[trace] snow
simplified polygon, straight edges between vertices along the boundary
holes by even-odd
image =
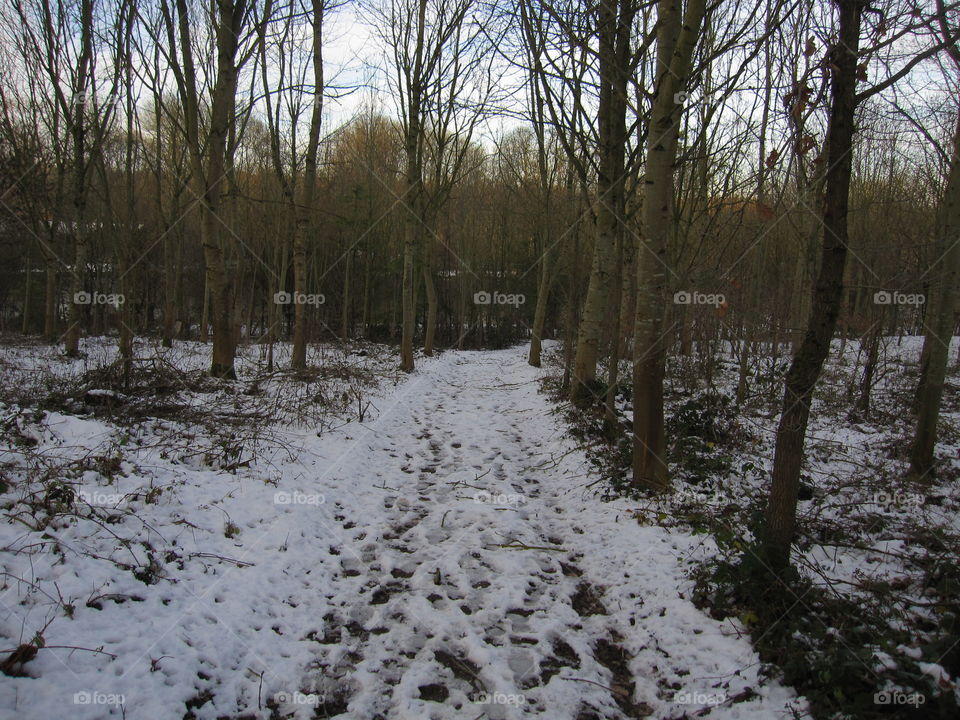
[[[709,718],[786,718],[804,710],[803,700],[765,674],[745,632],[730,621],[715,621],[691,605],[688,571],[713,553],[712,542],[678,529],[641,525],[629,500],[600,501],[584,454],[574,446],[549,400],[537,389],[541,371],[526,365],[524,347],[499,351],[450,352],[420,361],[417,373],[372,395],[371,417],[322,428],[293,422],[275,427],[250,463],[225,472],[187,453],[165,452],[157,437],[200,432],[188,424],[146,422],[134,429],[91,417],[52,412],[22,428],[52,464],[91,455],[102,461],[63,481],[76,489],[81,506],[96,508],[98,521],[66,512],[36,533],[10,517],[0,527],[0,561],[5,581],[0,593],[0,642],[8,652],[41,631],[47,647],[23,668],[30,675],[0,682],[0,718],[181,718],[189,705],[196,718],[245,717],[319,717],[415,719],[541,717],[561,720],[591,709],[599,719],[645,715],[677,719],[705,709]],[[60,361],[59,374],[78,371],[74,363],[7,352],[3,366]],[[0,452],[0,468],[11,468],[23,458],[13,447]],[[630,675],[615,672],[618,652]]]

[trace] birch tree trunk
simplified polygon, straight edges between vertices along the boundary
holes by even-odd
[[[537,297],[531,333],[531,342],[528,357],[528,363],[532,366],[541,367],[542,338],[544,329],[550,284],[551,262],[551,252],[548,244],[549,236],[544,232],[543,248],[545,248],[540,259],[540,273]]]
[[[675,97],[685,84],[705,10],[705,0],[690,0],[683,18],[679,0],[661,0],[658,4],[657,80],[648,133],[643,205],[642,244],[637,254],[637,302],[634,338],[633,401],[634,415],[633,480],[634,486],[663,491],[669,486],[663,406],[663,388],[666,345],[664,322],[666,307],[668,245],[675,230],[673,211],[675,189],[674,178],[681,107]]]

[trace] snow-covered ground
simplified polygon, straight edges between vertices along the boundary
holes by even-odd
[[[219,464],[192,450],[205,441],[201,430],[169,418],[124,427],[81,413],[27,413],[0,404],[0,419],[14,423],[23,445],[6,444],[0,457],[5,522],[0,523],[0,637],[5,655],[40,632],[45,646],[23,667],[24,677],[0,677],[0,718],[290,718],[562,718],[693,717],[706,708],[711,718],[786,718],[804,714],[804,702],[763,672],[742,628],[713,620],[690,604],[688,570],[713,552],[711,541],[679,530],[639,524],[630,500],[600,501],[584,454],[574,447],[553,407],[537,388],[541,372],[526,365],[524,348],[501,351],[447,353],[420,362],[417,373],[363,396],[371,404],[362,423],[281,423],[261,437],[255,454]],[[37,360],[22,350],[0,356],[7,373]],[[22,500],[42,485],[61,489],[29,506]],[[268,384],[261,402],[275,402]]]

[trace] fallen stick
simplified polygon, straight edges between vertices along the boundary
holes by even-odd
[[[195,557],[210,558],[218,559],[222,561],[234,563],[235,565],[243,567],[251,567],[256,564],[234,559],[212,553],[204,552],[199,552],[190,554],[191,558]]]
[[[521,543],[515,543],[501,544],[493,545],[493,547],[505,549],[532,550],[539,550],[559,552],[566,552],[566,550],[562,548],[528,545]]]

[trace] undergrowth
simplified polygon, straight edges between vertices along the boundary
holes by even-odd
[[[712,555],[694,571],[694,602],[716,619],[731,618],[751,638],[762,662],[808,701],[811,714],[819,720],[960,718],[953,680],[960,675],[960,536],[955,521],[960,499],[955,481],[960,470],[942,451],[936,484],[918,487],[903,479],[909,448],[903,418],[917,376],[913,364],[891,358],[875,389],[869,415],[851,419],[848,410],[859,386],[860,364],[846,360],[829,365],[816,395],[801,477],[799,523],[792,572],[780,577],[765,568],[756,544],[768,490],[786,359],[759,357],[753,359],[746,398],[735,398],[739,367],[732,361],[716,360],[706,382],[701,365],[686,358],[672,358],[667,365],[665,415],[672,488],[657,496],[631,485],[631,388],[618,389],[616,433],[612,437],[599,403],[583,412],[570,406],[556,376],[546,381],[546,388],[565,414],[571,434],[585,448],[603,498],[628,497],[638,504],[633,513],[638,522],[677,527],[712,539]],[[957,421],[947,413],[941,420],[940,442],[949,448],[958,441]],[[833,430],[850,427],[844,441],[835,441]],[[944,414],[957,404],[947,398]],[[957,387],[956,375],[948,379],[948,387]]]

